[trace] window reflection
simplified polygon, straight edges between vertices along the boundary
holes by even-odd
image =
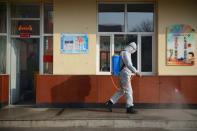
[[[141,57],[142,71],[145,72],[152,72],[152,36],[142,36],[141,39]]]
[[[125,25],[124,24],[124,5],[122,4],[99,4],[99,32],[123,32],[124,30]]]
[[[110,36],[100,36],[100,71],[110,71]]]
[[[11,17],[14,18],[40,18],[40,6],[38,5],[32,5],[20,4],[16,4],[18,5],[13,4],[12,6],[11,4]]]
[[[0,33],[6,33],[6,27],[7,23],[6,22],[6,4],[2,3],[0,3]]]
[[[0,36],[0,74],[5,74],[6,72],[6,36]]]
[[[154,8],[153,4],[129,4],[128,6],[127,4],[128,19],[127,24],[128,22],[128,31],[131,32],[154,32],[154,28],[153,24],[154,18]]]
[[[127,43],[126,42],[126,35],[115,35],[114,40],[114,50],[115,48],[114,52],[116,55],[120,55],[120,51],[121,53],[122,49],[123,51]]]
[[[45,4],[44,7],[44,33],[51,34],[53,33],[53,5],[51,4]]]
[[[44,64],[44,73],[48,74],[52,74],[53,72],[53,36],[46,36],[44,38],[44,56],[43,60]],[[51,34],[52,35],[53,33],[53,4],[51,0],[49,3],[44,3],[44,31],[45,35]]]

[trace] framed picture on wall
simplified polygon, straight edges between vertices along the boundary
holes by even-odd
[[[188,25],[180,24],[176,24],[178,25],[172,25],[167,28],[167,65],[170,66],[193,66],[195,62],[195,51],[194,53],[195,45],[195,30]]]
[[[88,35],[86,34],[66,34],[62,33],[61,36],[61,53],[66,54],[84,54],[88,53]]]

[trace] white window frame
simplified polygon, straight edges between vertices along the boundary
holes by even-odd
[[[112,67],[111,60],[114,53],[114,36],[117,35],[121,34],[124,35],[128,35],[133,34],[137,35],[138,48],[137,61],[137,66],[138,70],[143,74],[141,75],[151,75],[151,76],[156,74],[156,51],[155,38],[156,24],[155,26],[156,16],[155,9],[154,10],[154,14],[153,18],[154,22],[154,32],[128,32],[127,27],[128,27],[127,23],[128,19],[127,10],[127,5],[130,4],[153,4],[155,8],[156,4],[153,2],[123,2],[125,3],[121,2],[97,2],[97,34],[96,51],[96,74],[99,75],[111,75],[111,71]],[[124,4],[125,6],[125,31],[123,32],[100,32],[98,31],[99,15],[98,8],[99,4]],[[141,72],[141,49],[140,51],[141,43],[141,36],[152,36],[152,72]],[[110,59],[110,72],[101,72],[100,69],[100,36],[111,36],[110,47],[111,47],[110,50],[111,54]]]

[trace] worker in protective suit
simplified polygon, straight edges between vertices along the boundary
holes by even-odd
[[[115,94],[111,97],[109,101],[107,101],[105,105],[109,110],[111,113],[112,111],[112,105],[116,103],[119,99],[120,97],[124,95],[126,100],[126,107],[127,111],[125,112],[129,113],[134,114],[138,112],[132,107],[134,107],[133,100],[133,92],[131,84],[131,76],[135,75],[141,76],[140,74],[133,65],[132,62],[131,58],[131,54],[135,53],[137,49],[137,46],[135,42],[133,42],[128,45],[127,45],[123,51],[121,51],[122,65],[121,70],[119,76],[120,87]]]

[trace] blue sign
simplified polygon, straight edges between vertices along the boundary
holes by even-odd
[[[70,54],[84,53],[88,53],[88,35],[86,34],[66,34],[62,33],[61,36],[61,53]]]

